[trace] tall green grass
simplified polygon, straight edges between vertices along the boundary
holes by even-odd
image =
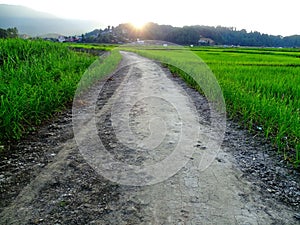
[[[49,117],[56,111],[63,108],[66,103],[71,101],[79,81],[83,73],[96,58],[85,54],[81,54],[70,51],[68,47],[60,44],[43,41],[28,41],[16,39],[2,40],[0,42],[0,142],[7,140],[18,139],[25,133],[41,123],[45,119]]]
[[[238,118],[241,123],[251,131],[260,130],[264,133],[265,137],[271,140],[274,145],[279,151],[283,153],[285,159],[291,161],[297,166],[300,164],[300,52],[295,50],[291,51],[285,49],[281,50],[277,49],[237,49],[199,48],[195,53],[205,61],[215,74],[222,88],[226,102],[228,115],[233,118]]]

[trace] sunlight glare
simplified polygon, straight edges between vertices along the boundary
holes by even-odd
[[[133,22],[130,22],[130,24],[132,24],[135,28],[140,30],[143,29],[144,25],[145,27],[146,22],[137,20]]]

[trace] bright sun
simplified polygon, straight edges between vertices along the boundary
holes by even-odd
[[[145,26],[146,22],[142,21],[135,21],[130,23],[137,29],[141,29]]]

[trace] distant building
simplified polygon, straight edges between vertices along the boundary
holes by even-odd
[[[210,38],[206,38],[200,35],[200,38],[198,42],[198,45],[214,45],[215,44],[214,40],[213,40]]]
[[[25,34],[21,34],[18,36],[22,39],[29,39],[31,37],[29,35]]]
[[[139,40],[141,39],[137,38],[137,43],[140,44],[144,44],[144,40]]]
[[[60,41],[61,43],[66,41],[66,40],[64,36],[59,36],[58,39],[59,43]]]

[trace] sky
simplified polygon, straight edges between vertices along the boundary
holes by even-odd
[[[183,0],[179,1],[173,0],[111,0],[12,0],[0,0],[0,3],[26,6],[33,9],[49,13],[64,18],[90,20],[98,21],[103,26],[111,25],[115,26],[121,23],[130,22],[137,26],[141,26],[147,22],[154,22],[160,24],[167,24],[175,26],[194,25],[201,25],[235,27],[238,29],[245,29],[249,32],[256,31],[269,34],[287,36],[289,35],[300,34],[299,16],[300,0],[287,0],[283,1],[273,0]]]

